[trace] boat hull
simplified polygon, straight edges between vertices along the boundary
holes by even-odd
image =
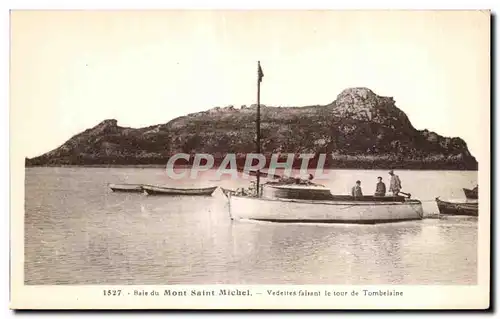
[[[436,198],[436,201],[440,214],[447,215],[475,216],[478,216],[478,202],[462,203],[457,203],[440,200],[439,198]]]
[[[145,194],[150,195],[176,196],[211,196],[217,187],[187,189],[171,188],[152,186],[143,186],[143,190]]]
[[[142,193],[143,191],[142,185],[138,184],[108,184],[109,188],[114,192],[118,192],[135,193]]]
[[[229,210],[230,214],[233,219],[244,219],[274,222],[303,223],[338,223],[361,224],[373,224],[415,220],[419,220],[423,218],[423,211],[421,202],[417,200],[410,200],[403,202],[385,202],[347,201],[319,201],[288,199],[271,199],[236,196],[229,194]]]
[[[470,189],[464,188],[463,189],[464,193],[467,199],[478,199],[478,192]]]

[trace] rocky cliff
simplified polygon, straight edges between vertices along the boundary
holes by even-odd
[[[359,168],[468,169],[477,169],[477,162],[462,139],[443,137],[434,132],[416,130],[404,112],[397,107],[393,98],[379,96],[366,88],[349,88],[340,93],[335,101],[327,105],[296,107],[268,107],[261,105],[261,137],[263,153],[268,156],[272,153],[328,153],[326,165],[330,167]],[[117,126],[117,120],[106,120],[94,127],[74,136],[58,148],[38,157],[26,160],[26,165],[112,165],[165,164],[171,155],[177,153],[210,153],[220,160],[227,153],[236,153],[240,157],[255,150],[255,125],[256,105],[235,108],[230,106],[187,115],[163,124],[137,129]]]

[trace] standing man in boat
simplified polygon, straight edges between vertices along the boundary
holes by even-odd
[[[385,183],[382,182],[382,177],[379,176],[377,179],[378,179],[378,184],[377,182],[376,187],[375,196],[380,197],[384,197],[386,193],[386,187]]]
[[[352,187],[352,188],[351,192],[353,197],[361,197],[363,196],[361,186],[361,181],[357,180],[359,181],[356,181],[356,185]]]
[[[393,193],[394,196],[398,196],[402,187],[400,179],[398,175],[394,174],[394,171],[390,169],[389,174],[391,176],[390,183],[390,187],[389,191]]]

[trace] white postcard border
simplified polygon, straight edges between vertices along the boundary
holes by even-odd
[[[24,285],[24,213],[24,173],[24,159],[16,150],[15,135],[15,123],[22,119],[12,109],[11,120],[11,147],[10,162],[11,178],[10,182],[11,218],[11,308],[24,309],[107,309],[111,308],[126,309],[176,309],[180,308],[203,309],[226,308],[277,309],[378,309],[382,308],[405,309],[419,309],[423,308],[438,309],[456,309],[485,308],[489,307],[490,235],[490,214],[484,214],[479,218],[478,227],[478,284],[474,286],[361,286],[339,286],[321,285],[307,286],[309,290],[357,290],[368,289],[372,290],[385,289],[403,291],[404,297],[354,297],[341,299],[328,297],[278,298],[255,294],[258,290],[263,293],[269,288],[275,290],[303,290],[305,286],[276,285],[270,286],[259,285],[258,288],[245,286],[223,285],[225,289],[236,288],[244,290],[248,288],[255,293],[253,297],[213,297],[171,298],[141,297],[125,295],[121,298],[105,297],[102,292],[105,289],[120,289],[127,292],[138,290],[190,289],[205,290],[211,289],[220,290],[222,285],[185,286],[106,286],[32,286]],[[490,127],[488,123],[481,128],[485,137],[484,144],[485,146],[477,156],[479,167],[480,198],[490,198]],[[480,212],[490,212],[490,201],[480,201]],[[484,117],[489,120],[489,109],[484,108]]]

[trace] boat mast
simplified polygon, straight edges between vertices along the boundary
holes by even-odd
[[[257,105],[256,126],[256,144],[257,154],[261,154],[260,132],[260,83],[262,82],[262,78],[264,75],[261,68],[260,63],[260,61],[258,61],[258,70],[257,91]],[[260,170],[257,170],[256,183],[257,193],[257,197],[260,197]]]

